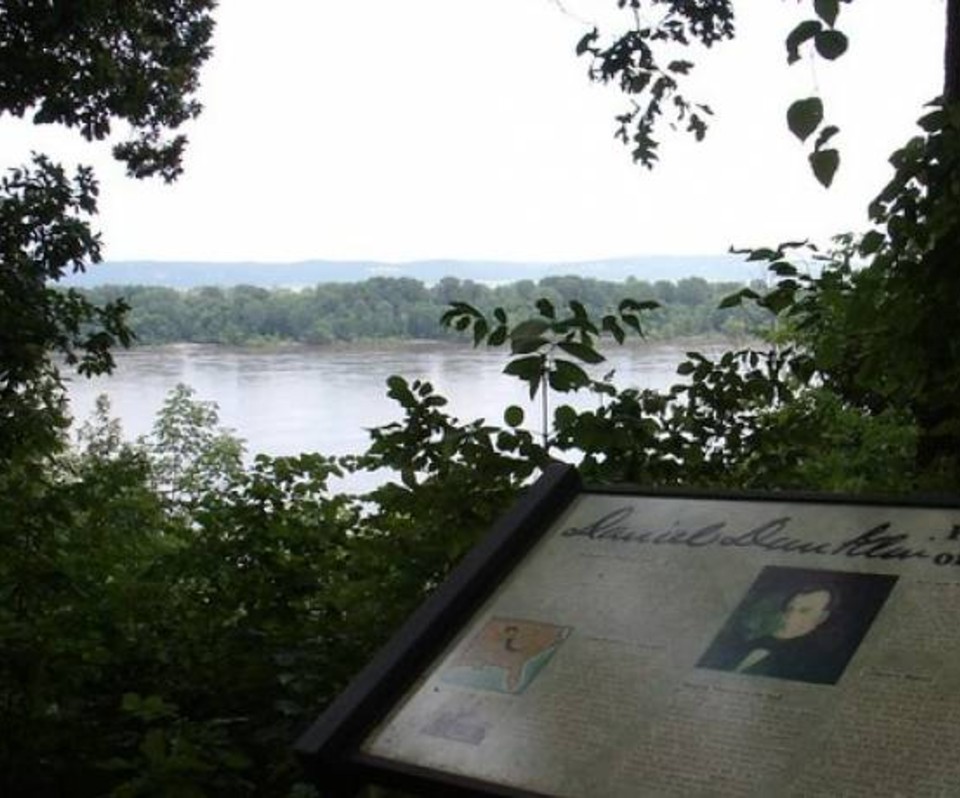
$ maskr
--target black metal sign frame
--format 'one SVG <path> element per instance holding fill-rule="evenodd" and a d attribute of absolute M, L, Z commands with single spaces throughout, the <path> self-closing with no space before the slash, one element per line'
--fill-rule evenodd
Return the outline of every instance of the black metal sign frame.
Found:
<path fill-rule="evenodd" d="M 446 581 L 427 600 L 297 742 L 296 752 L 324 796 L 352 796 L 364 783 L 372 782 L 425 795 L 469 796 L 529 796 L 533 794 L 380 759 L 359 752 L 359 746 L 366 734 L 387 712 L 434 657 L 583 488 L 578 475 L 572 466 L 558 464 L 548 467 L 543 475 L 461 562 Z"/>

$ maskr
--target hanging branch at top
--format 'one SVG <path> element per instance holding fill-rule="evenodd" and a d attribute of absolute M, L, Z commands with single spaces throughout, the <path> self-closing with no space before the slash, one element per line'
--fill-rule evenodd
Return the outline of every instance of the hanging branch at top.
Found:
<path fill-rule="evenodd" d="M 582 37 L 576 48 L 577 55 L 589 55 L 592 60 L 588 75 L 592 81 L 615 84 L 632 99 L 630 109 L 617 116 L 616 137 L 632 148 L 633 160 L 650 169 L 658 159 L 655 130 L 666 113 L 672 128 L 682 123 L 700 141 L 707 131 L 706 118 L 713 113 L 709 106 L 689 101 L 680 91 L 680 82 L 695 65 L 690 61 L 674 59 L 662 66 L 662 50 L 671 44 L 688 45 L 695 40 L 708 47 L 721 40 L 733 38 L 733 11 L 729 0 L 650 0 L 651 9 L 662 12 L 661 20 L 650 25 L 642 19 L 643 0 L 617 0 L 618 6 L 632 11 L 633 27 L 604 45 L 600 45 L 600 33 L 596 28 Z"/>
<path fill-rule="evenodd" d="M 682 81 L 694 67 L 693 61 L 667 57 L 668 48 L 698 43 L 707 47 L 735 36 L 734 13 L 731 0 L 616 0 L 619 8 L 630 13 L 632 23 L 628 29 L 602 43 L 601 33 L 596 27 L 582 37 L 576 47 L 577 54 L 590 56 L 589 78 L 595 82 L 616 84 L 630 99 L 630 108 L 617 116 L 615 136 L 631 149 L 633 160 L 651 169 L 658 160 L 658 126 L 666 122 L 672 130 L 682 126 L 699 141 L 705 136 L 712 110 L 707 104 L 690 101 L 682 91 Z M 793 102 L 787 112 L 787 126 L 803 142 L 817 132 L 809 158 L 814 177 L 827 188 L 831 184 L 840 162 L 839 150 L 826 146 L 839 130 L 835 125 L 825 124 L 823 102 L 818 96 L 810 96 Z M 801 21 L 786 38 L 787 64 L 800 61 L 802 49 L 812 44 L 812 53 L 827 60 L 835 60 L 847 50 L 847 36 L 835 27 L 841 4 L 852 0 L 811 0 L 815 17 Z M 658 16 L 658 21 L 649 22 L 647 16 Z"/>
<path fill-rule="evenodd" d="M 104 0 L 95 3 L 51 2 L 11 2 L 0 5 L 0 115 L 32 116 L 32 122 L 77 128 L 86 140 L 102 140 L 110 136 L 114 120 L 129 122 L 132 137 L 115 145 L 113 151 L 134 178 L 158 175 L 168 182 L 180 175 L 186 136 L 167 134 L 198 115 L 202 107 L 194 96 L 199 84 L 199 68 L 213 52 L 210 43 L 214 25 L 211 13 L 217 0 Z"/>

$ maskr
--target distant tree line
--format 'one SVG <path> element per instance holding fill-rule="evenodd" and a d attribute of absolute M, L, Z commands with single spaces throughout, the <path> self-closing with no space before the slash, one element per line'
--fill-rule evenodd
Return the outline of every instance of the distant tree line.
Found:
<path fill-rule="evenodd" d="M 153 286 L 106 286 L 84 291 L 90 301 L 100 303 L 124 298 L 130 305 L 129 323 L 141 345 L 183 342 L 241 345 L 276 342 L 324 344 L 372 339 L 441 339 L 453 336 L 437 323 L 452 301 L 467 302 L 487 312 L 497 305 L 514 314 L 528 310 L 536 298 L 547 298 L 559 307 L 575 299 L 598 317 L 626 298 L 658 301 L 662 306 L 644 315 L 644 333 L 654 340 L 705 335 L 732 337 L 755 335 L 767 328 L 770 316 L 755 307 L 717 308 L 723 298 L 744 288 L 739 282 L 712 283 L 698 277 L 652 283 L 632 278 L 623 283 L 571 276 L 555 276 L 492 286 L 448 276 L 430 287 L 415 279 L 378 277 L 355 283 L 330 283 L 300 290 L 247 286 L 198 288 L 185 291 Z"/>

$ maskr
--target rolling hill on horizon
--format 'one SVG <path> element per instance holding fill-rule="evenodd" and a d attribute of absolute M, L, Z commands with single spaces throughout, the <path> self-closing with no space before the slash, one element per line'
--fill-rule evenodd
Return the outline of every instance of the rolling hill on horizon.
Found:
<path fill-rule="evenodd" d="M 61 282 L 66 286 L 89 287 L 108 285 L 144 285 L 186 288 L 215 285 L 224 286 L 244 285 L 298 288 L 324 283 L 360 282 L 375 277 L 407 277 L 432 285 L 447 276 L 484 283 L 500 283 L 568 274 L 608 281 L 623 281 L 631 277 L 652 282 L 659 280 L 675 281 L 689 277 L 700 277 L 711 282 L 745 282 L 764 277 L 763 264 L 747 261 L 740 255 L 702 256 L 659 256 L 655 255 L 569 262 L 529 262 L 462 260 L 430 260 L 407 262 L 313 260 L 291 263 L 171 261 L 109 261 L 93 266 L 87 273 L 71 275 Z"/>

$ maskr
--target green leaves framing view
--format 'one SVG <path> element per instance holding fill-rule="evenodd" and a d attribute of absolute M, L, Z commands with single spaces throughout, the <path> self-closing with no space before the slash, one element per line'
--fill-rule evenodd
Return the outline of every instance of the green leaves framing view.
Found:
<path fill-rule="evenodd" d="M 920 119 L 917 135 L 892 156 L 893 178 L 870 207 L 871 230 L 839 236 L 828 252 L 798 242 L 754 250 L 748 257 L 769 268 L 769 283 L 730 290 L 676 306 L 690 317 L 708 301 L 733 309 L 744 331 L 767 330 L 765 342 L 711 358 L 692 351 L 679 367 L 677 384 L 665 392 L 616 387 L 604 374 L 603 347 L 679 322 L 656 286 L 624 285 L 616 298 L 589 281 L 514 287 L 510 296 L 451 281 L 459 295 L 436 297 L 417 283 L 373 283 L 343 291 L 407 291 L 426 307 L 408 334 L 423 335 L 440 300 L 447 335 L 461 331 L 477 346 L 505 347 L 505 367 L 544 402 L 537 436 L 525 429 L 519 408 L 503 408 L 504 425 L 458 421 L 429 383 L 394 375 L 385 389 L 404 411 L 402 420 L 373 429 L 368 450 L 336 460 L 318 453 L 244 460 L 240 444 L 217 427 L 216 410 L 181 387 L 168 399 L 151 436 L 135 444 L 122 441 L 106 407 L 84 428 L 79 446 L 69 446 L 61 369 L 108 373 L 113 345 L 129 343 L 131 318 L 145 341 L 183 334 L 162 328 L 191 297 L 130 289 L 127 297 L 56 290 L 57 279 L 99 261 L 99 239 L 92 229 L 98 189 L 89 169 L 72 176 L 43 156 L 7 175 L 0 189 L 0 630 L 0 692 L 5 730 L 0 739 L 0 793 L 19 796 L 310 795 L 289 750 L 293 739 L 552 457 L 570 459 L 594 482 L 885 492 L 957 491 L 960 476 L 960 127 L 956 0 L 949 0 L 945 91 Z M 184 139 L 164 137 L 199 110 L 192 97 L 212 27 L 210 1 L 119 4 L 5 4 L 0 14 L 0 111 L 77 128 L 87 139 L 107 138 L 111 119 L 130 122 L 134 138 L 115 149 L 135 176 L 177 177 Z M 699 138 L 711 111 L 676 94 L 693 62 L 657 63 L 659 42 L 718 44 L 733 36 L 733 5 L 714 0 L 704 3 L 660 2 L 663 26 L 642 28 L 628 12 L 625 32 L 587 32 L 577 51 L 593 59 L 592 77 L 617 85 L 636 103 L 616 122 L 636 161 L 655 164 L 658 120 L 667 108 Z M 816 178 L 827 185 L 840 160 L 821 104 L 807 97 L 786 112 L 789 129 L 814 147 L 808 155 Z M 837 32 L 845 2 L 815 0 L 811 17 L 786 41 L 786 61 L 810 49 L 826 60 L 842 56 L 847 39 Z M 320 313 L 320 287 L 301 300 L 306 333 L 317 340 L 366 335 L 365 319 L 347 336 Z M 346 471 L 380 471 L 388 479 L 363 497 L 336 493 L 330 479 Z M 213 341 L 293 336 L 252 326 L 206 328 Z M 230 312 L 268 299 L 237 289 L 220 293 Z M 563 400 L 575 391 L 595 397 L 591 410 L 576 411 Z M 81 82 L 63 63 L 98 65 Z M 645 3 L 618 0 L 626 13 Z"/>

